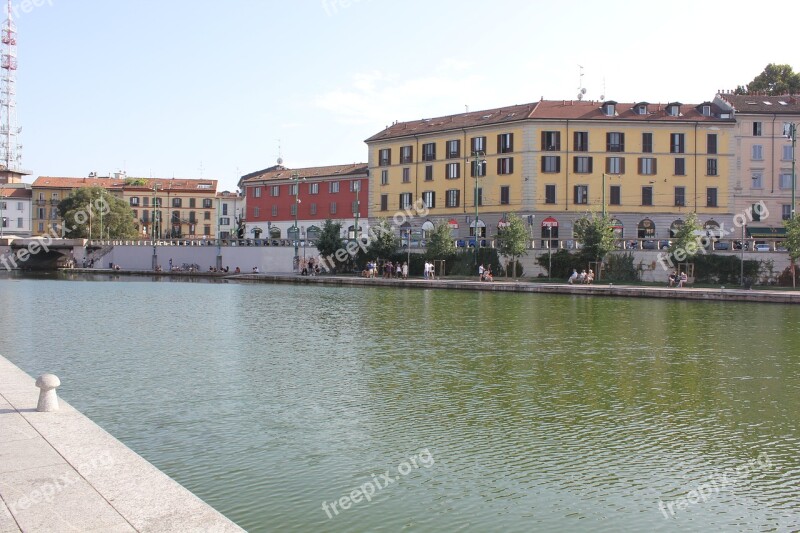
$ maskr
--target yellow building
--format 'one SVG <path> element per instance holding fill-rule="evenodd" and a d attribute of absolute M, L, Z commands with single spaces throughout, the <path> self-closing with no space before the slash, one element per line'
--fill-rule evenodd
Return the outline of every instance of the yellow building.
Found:
<path fill-rule="evenodd" d="M 368 139 L 370 179 L 370 217 L 391 217 L 411 199 L 422 199 L 430 209 L 430 216 L 416 225 L 443 219 L 450 221 L 457 239 L 474 234 L 475 215 L 473 157 L 477 150 L 486 170 L 478 179 L 479 233 L 493 236 L 507 213 L 514 212 L 526 218 L 533 236 L 571 239 L 573 222 L 589 210 L 602 211 L 604 206 L 614 216 L 619 238 L 668 238 L 689 212 L 696 212 L 701 221 L 711 227 L 730 217 L 734 118 L 717 105 L 708 101 L 698 105 L 569 101 L 542 101 L 535 103 L 395 124 Z"/>
<path fill-rule="evenodd" d="M 58 204 L 75 190 L 84 187 L 102 187 L 129 205 L 142 238 L 152 237 L 154 229 L 157 238 L 214 238 L 217 232 L 216 199 L 217 180 L 135 178 L 127 177 L 123 172 L 110 177 L 69 178 L 40 176 L 32 185 L 32 218 L 34 235 L 62 235 L 63 222 L 58 213 Z M 153 225 L 154 216 L 158 223 Z"/>

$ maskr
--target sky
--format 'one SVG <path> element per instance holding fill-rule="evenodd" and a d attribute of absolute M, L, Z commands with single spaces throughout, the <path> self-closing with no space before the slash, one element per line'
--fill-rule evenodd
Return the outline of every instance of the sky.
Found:
<path fill-rule="evenodd" d="M 81 177 L 124 170 L 130 176 L 218 179 L 218 190 L 235 191 L 240 176 L 274 165 L 280 154 L 288 168 L 367 162 L 367 148 L 363 141 L 392 123 L 537 101 L 574 99 L 582 86 L 588 100 L 601 100 L 699 103 L 752 80 L 769 63 L 789 64 L 800 71 L 800 45 L 795 37 L 800 1 L 775 0 L 765 3 L 686 1 L 598 1 L 542 2 L 535 0 L 281 0 L 36 0 L 36 5 L 13 0 L 18 36 L 17 111 L 24 167 L 34 172 L 28 181 L 44 175 Z"/>

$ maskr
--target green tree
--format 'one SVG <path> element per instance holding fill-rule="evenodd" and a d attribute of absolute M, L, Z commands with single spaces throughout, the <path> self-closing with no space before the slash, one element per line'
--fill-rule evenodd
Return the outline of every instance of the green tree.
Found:
<path fill-rule="evenodd" d="M 370 226 L 369 233 L 369 244 L 367 248 L 367 253 L 371 258 L 380 259 L 386 259 L 392 256 L 397 250 L 400 244 L 400 239 L 395 233 L 389 221 L 384 218 L 380 218 L 375 225 Z"/>
<path fill-rule="evenodd" d="M 702 228 L 695 213 L 690 213 L 687 217 L 683 224 L 676 232 L 669 248 L 669 253 L 677 261 L 682 261 L 695 255 L 699 250 L 697 242 L 698 236 L 694 233 Z"/>
<path fill-rule="evenodd" d="M 333 266 L 342 263 L 336 257 L 336 252 L 344 247 L 344 243 L 341 237 L 341 223 L 332 221 L 331 219 L 327 219 L 324 223 L 316 243 L 316 247 L 320 255 L 326 259 L 326 263 Z"/>
<path fill-rule="evenodd" d="M 516 263 L 518 257 L 528 254 L 526 248 L 528 237 L 528 233 L 524 222 L 520 217 L 513 213 L 506 217 L 507 225 L 501 228 L 498 233 L 498 249 L 500 254 L 507 258 L 511 258 L 511 268 L 513 271 L 513 278 L 516 279 L 517 272 Z M 506 268 L 506 277 L 508 277 L 508 268 Z"/>
<path fill-rule="evenodd" d="M 575 223 L 573 232 L 576 239 L 582 244 L 581 255 L 585 260 L 593 260 L 599 262 L 614 248 L 614 234 L 610 216 L 591 212 L 577 220 Z"/>
<path fill-rule="evenodd" d="M 100 187 L 87 187 L 75 190 L 71 195 L 60 202 L 58 206 L 59 214 L 64 222 L 64 235 L 68 238 L 81 238 L 98 239 L 102 238 L 119 239 L 129 239 L 138 237 L 138 232 L 132 210 L 128 204 L 122 200 L 113 196 L 106 190 Z"/>
<path fill-rule="evenodd" d="M 763 93 L 770 95 L 796 94 L 800 93 L 800 73 L 795 73 L 790 65 L 784 64 L 776 64 L 770 63 L 765 67 L 764 71 L 755 77 L 750 83 L 743 87 L 741 86 L 737 87 L 736 94 L 744 94 Z"/>
<path fill-rule="evenodd" d="M 786 235 L 785 246 L 787 249 L 792 263 L 791 268 L 793 287 L 796 286 L 796 276 L 795 272 L 797 259 L 800 258 L 800 217 L 795 216 L 783 222 L 786 228 Z"/>
<path fill-rule="evenodd" d="M 124 185 L 132 187 L 144 187 L 148 185 L 148 180 L 144 178 L 126 178 L 124 181 Z"/>
<path fill-rule="evenodd" d="M 447 221 L 442 220 L 436 224 L 434 228 L 428 235 L 426 255 L 430 259 L 443 259 L 456 253 L 456 247 L 452 236 L 450 227 Z"/>

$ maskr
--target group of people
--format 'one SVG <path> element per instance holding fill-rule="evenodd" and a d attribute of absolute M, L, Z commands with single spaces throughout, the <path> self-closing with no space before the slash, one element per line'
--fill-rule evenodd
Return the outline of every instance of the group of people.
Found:
<path fill-rule="evenodd" d="M 480 281 L 485 281 L 489 282 L 493 281 L 493 275 L 491 270 L 491 266 L 484 267 L 482 263 L 478 268 L 479 278 Z"/>
<path fill-rule="evenodd" d="M 434 263 L 426 260 L 424 266 L 423 275 L 424 279 L 432 280 L 435 279 L 435 268 Z"/>
<path fill-rule="evenodd" d="M 673 271 L 669 276 L 668 287 L 676 287 L 680 288 L 685 286 L 688 281 L 688 277 L 686 272 L 677 273 L 677 271 Z"/>
<path fill-rule="evenodd" d="M 579 274 L 576 269 L 573 269 L 573 272 L 567 280 L 569 284 L 589 284 L 593 283 L 594 279 L 594 273 L 592 269 L 588 269 L 588 273 L 585 269 Z"/>
<path fill-rule="evenodd" d="M 405 262 L 401 265 L 398 261 L 396 264 L 390 261 L 387 261 L 379 265 L 377 261 L 370 260 L 367 263 L 361 274 L 363 277 L 372 278 L 376 278 L 380 270 L 383 279 L 407 279 L 409 270 L 408 264 Z"/>
<path fill-rule="evenodd" d="M 309 275 L 314 276 L 319 274 L 321 270 L 318 263 L 315 261 L 314 256 L 306 260 L 304 257 L 300 262 L 301 275 L 305 276 Z"/>

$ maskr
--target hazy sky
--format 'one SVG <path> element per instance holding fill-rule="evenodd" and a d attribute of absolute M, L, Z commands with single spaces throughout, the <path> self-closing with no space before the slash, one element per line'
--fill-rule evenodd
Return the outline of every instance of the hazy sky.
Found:
<path fill-rule="evenodd" d="M 800 2 L 777 0 L 766 2 L 527 1 L 421 0 L 224 0 L 49 0 L 26 14 L 21 0 L 16 0 L 18 35 L 17 99 L 24 167 L 38 175 L 79 176 L 123 169 L 133 176 L 219 178 L 221 189 L 234 190 L 239 176 L 274 164 L 280 147 L 286 167 L 366 162 L 365 139 L 394 121 L 443 115 L 540 100 L 575 98 L 581 83 L 588 99 L 696 103 L 712 99 L 716 91 L 747 83 L 769 63 L 787 63 L 800 70 L 800 46 L 796 37 Z"/>

